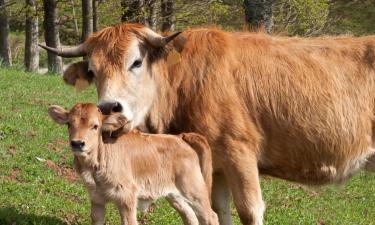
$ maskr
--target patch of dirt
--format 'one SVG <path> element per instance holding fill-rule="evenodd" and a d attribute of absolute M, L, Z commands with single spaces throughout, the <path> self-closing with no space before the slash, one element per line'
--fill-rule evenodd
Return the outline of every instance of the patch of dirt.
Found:
<path fill-rule="evenodd" d="M 369 211 L 366 207 L 366 210 L 365 208 L 363 212 L 364 216 L 364 217 L 368 217 L 369 213 Z"/>
<path fill-rule="evenodd" d="M 317 224 L 318 225 L 326 225 L 326 224 L 325 220 L 321 219 L 320 219 Z"/>
<path fill-rule="evenodd" d="M 12 106 L 11 109 L 12 112 L 17 112 L 21 111 L 20 108 L 16 107 L 17 106 Z"/>
<path fill-rule="evenodd" d="M 7 153 L 8 151 L 8 155 L 9 153 L 13 158 L 16 154 L 16 146 L 14 145 L 10 145 L 8 148 Z"/>
<path fill-rule="evenodd" d="M 68 141 L 63 139 L 56 139 L 50 143 L 48 143 L 48 148 L 54 151 L 55 152 L 61 152 L 61 150 L 67 146 L 68 146 Z"/>
<path fill-rule="evenodd" d="M 26 136 L 32 138 L 36 137 L 36 133 L 32 131 L 28 131 L 26 134 Z"/>
<path fill-rule="evenodd" d="M 76 224 L 80 224 L 79 221 L 79 216 L 74 214 L 66 214 L 68 215 L 64 215 L 63 222 L 67 224 L 67 225 Z"/>
<path fill-rule="evenodd" d="M 68 142 L 61 139 L 57 139 L 55 140 L 50 143 L 48 143 L 48 149 L 49 149 L 55 152 L 60 153 L 63 149 L 64 148 L 68 145 Z"/>
<path fill-rule="evenodd" d="M 46 160 L 46 164 L 48 168 L 52 169 L 57 175 L 62 177 L 66 180 L 70 182 L 74 182 L 80 179 L 74 170 L 74 169 L 67 167 L 63 167 L 58 165 L 51 160 Z"/>
<path fill-rule="evenodd" d="M 58 145 L 68 146 L 68 141 L 64 139 L 56 139 L 51 143 Z"/>
<path fill-rule="evenodd" d="M 141 214 L 141 215 L 138 221 L 140 225 L 141 224 L 147 224 L 149 223 L 148 219 L 149 221 L 150 214 L 154 211 L 155 211 L 158 206 L 154 203 L 152 203 L 148 209 L 147 212 Z"/>
<path fill-rule="evenodd" d="M 11 172 L 10 179 L 15 180 L 13 181 L 18 181 L 18 178 L 16 177 L 18 177 L 20 173 L 20 169 L 16 168 L 13 168 Z"/>
<path fill-rule="evenodd" d="M 23 182 L 19 175 L 20 175 L 21 171 L 19 168 L 12 168 L 11 172 L 10 170 L 10 175 L 2 177 L 5 181 L 11 181 L 19 183 L 22 183 Z"/>

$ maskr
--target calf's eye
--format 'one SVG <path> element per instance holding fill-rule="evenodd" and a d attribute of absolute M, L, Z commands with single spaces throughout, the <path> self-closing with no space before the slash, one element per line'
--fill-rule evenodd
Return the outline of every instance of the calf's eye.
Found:
<path fill-rule="evenodd" d="M 92 129 L 97 130 L 98 129 L 98 125 L 94 125 L 92 128 Z"/>

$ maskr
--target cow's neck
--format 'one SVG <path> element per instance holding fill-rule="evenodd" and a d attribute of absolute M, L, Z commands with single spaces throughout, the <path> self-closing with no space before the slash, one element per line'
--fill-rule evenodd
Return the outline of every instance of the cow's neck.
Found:
<path fill-rule="evenodd" d="M 177 108 L 179 108 L 178 95 L 178 90 L 180 89 L 182 81 L 178 74 L 173 74 L 165 70 L 161 69 L 155 71 L 164 71 L 164 73 L 154 74 L 156 85 L 157 95 L 146 119 L 144 126 L 138 127 L 143 131 L 153 133 L 164 133 L 169 132 L 171 125 L 175 118 Z"/>

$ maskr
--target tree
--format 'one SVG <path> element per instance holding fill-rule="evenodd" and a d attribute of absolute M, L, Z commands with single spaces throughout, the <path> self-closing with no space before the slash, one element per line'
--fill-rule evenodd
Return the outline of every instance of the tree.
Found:
<path fill-rule="evenodd" d="M 157 28 L 157 1 L 155 0 L 148 0 L 148 21 L 147 21 L 150 28 L 154 30 L 158 29 Z"/>
<path fill-rule="evenodd" d="M 8 66 L 12 66 L 11 53 L 9 46 L 8 38 L 9 32 L 9 24 L 8 20 L 7 7 L 8 1 L 6 0 L 0 0 L 0 64 L 1 64 Z"/>
<path fill-rule="evenodd" d="M 146 23 L 146 19 L 145 15 L 146 15 L 145 11 L 145 7 L 144 0 L 122 0 L 121 4 L 123 9 L 121 21 L 123 22 L 144 24 Z"/>
<path fill-rule="evenodd" d="M 161 15 L 162 19 L 161 30 L 164 31 L 174 31 L 175 29 L 175 24 L 176 20 L 175 13 L 175 0 L 162 0 L 161 5 Z"/>
<path fill-rule="evenodd" d="M 92 11 L 93 17 L 93 32 L 99 31 L 98 30 L 98 24 L 99 20 L 98 13 L 98 7 L 99 1 L 97 0 L 92 0 L 93 12 Z"/>
<path fill-rule="evenodd" d="M 37 72 L 39 68 L 39 62 L 38 39 L 38 17 L 36 4 L 36 0 L 26 0 L 27 11 L 26 11 L 25 40 L 25 51 L 24 62 L 26 69 L 27 70 L 33 72 Z"/>
<path fill-rule="evenodd" d="M 93 31 L 93 0 L 82 0 L 82 42 L 84 42 Z"/>
<path fill-rule="evenodd" d="M 275 0 L 244 0 L 243 4 L 245 12 L 245 18 L 246 22 L 251 30 L 260 30 L 263 26 L 269 35 L 272 31 L 273 25 L 273 14 L 272 10 L 273 4 Z"/>
<path fill-rule="evenodd" d="M 57 16 L 58 12 L 57 7 L 57 0 L 43 0 L 44 12 L 44 33 L 46 45 L 51 47 L 58 48 L 60 47 L 59 28 L 57 22 Z M 54 73 L 62 73 L 63 69 L 62 58 L 50 52 L 47 52 L 48 56 L 48 71 Z"/>

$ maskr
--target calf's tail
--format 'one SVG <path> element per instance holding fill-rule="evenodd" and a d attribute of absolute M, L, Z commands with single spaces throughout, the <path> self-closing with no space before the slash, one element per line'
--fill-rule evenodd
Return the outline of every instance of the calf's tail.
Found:
<path fill-rule="evenodd" d="M 181 134 L 182 139 L 187 143 L 194 149 L 197 154 L 199 158 L 199 162 L 201 170 L 208 192 L 210 200 L 211 202 L 212 182 L 212 170 L 213 172 L 212 163 L 212 155 L 210 147 L 206 139 L 202 136 L 198 134 L 194 133 L 185 133 Z"/>

